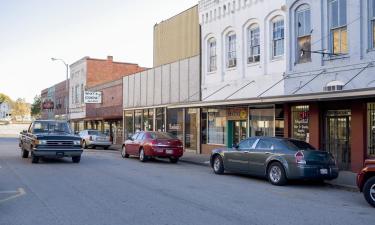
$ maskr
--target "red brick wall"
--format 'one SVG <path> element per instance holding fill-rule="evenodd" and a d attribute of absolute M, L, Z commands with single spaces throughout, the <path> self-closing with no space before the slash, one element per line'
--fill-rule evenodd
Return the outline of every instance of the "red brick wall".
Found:
<path fill-rule="evenodd" d="M 86 112 L 87 118 L 122 118 L 122 108 L 123 100 L 122 95 L 123 91 L 122 87 L 122 83 L 117 85 L 100 90 L 98 90 L 102 92 L 102 104 L 87 104 L 86 107 Z"/>
<path fill-rule="evenodd" d="M 320 117 L 320 112 L 318 103 L 312 103 L 310 104 L 309 105 L 309 135 L 310 135 L 309 139 L 309 143 L 314 146 L 314 147 L 319 149 L 321 144 L 320 140 L 321 134 L 320 132 L 324 132 L 320 129 L 321 124 Z"/>
<path fill-rule="evenodd" d="M 107 60 L 93 59 L 87 58 L 87 82 L 86 84 L 87 88 L 93 87 L 98 85 L 119 79 L 126 75 L 128 75 L 143 71 L 146 69 L 135 64 L 113 62 L 113 58 L 109 56 Z"/>
<path fill-rule="evenodd" d="M 66 81 L 63 81 L 55 85 L 55 115 L 62 115 L 66 114 L 66 112 L 65 99 L 66 99 L 68 94 L 66 86 Z M 60 106 L 59 104 L 60 101 Z"/>

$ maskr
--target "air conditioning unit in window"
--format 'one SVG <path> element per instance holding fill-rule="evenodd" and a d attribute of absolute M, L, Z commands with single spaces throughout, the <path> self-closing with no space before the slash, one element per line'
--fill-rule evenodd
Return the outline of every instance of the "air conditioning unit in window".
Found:
<path fill-rule="evenodd" d="M 258 55 L 256 56 L 252 56 L 248 57 L 248 63 L 253 63 L 261 61 L 260 60 L 260 56 Z"/>
<path fill-rule="evenodd" d="M 236 65 L 236 59 L 229 59 L 228 66 L 229 67 L 235 67 Z"/>
<path fill-rule="evenodd" d="M 328 83 L 324 88 L 323 86 L 323 91 L 328 92 L 338 91 L 342 91 L 344 87 L 344 83 L 340 81 L 334 80 L 336 81 L 332 81 Z"/>

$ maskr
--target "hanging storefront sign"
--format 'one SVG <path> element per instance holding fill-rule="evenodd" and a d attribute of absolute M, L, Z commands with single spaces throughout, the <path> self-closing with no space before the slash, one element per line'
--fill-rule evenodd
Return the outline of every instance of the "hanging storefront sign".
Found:
<path fill-rule="evenodd" d="M 43 110 L 47 110 L 54 109 L 54 102 L 51 100 L 45 100 L 42 104 L 42 108 Z"/>
<path fill-rule="evenodd" d="M 85 91 L 84 94 L 84 103 L 89 104 L 93 104 L 97 103 L 101 104 L 102 102 L 102 92 L 95 92 L 89 91 Z"/>

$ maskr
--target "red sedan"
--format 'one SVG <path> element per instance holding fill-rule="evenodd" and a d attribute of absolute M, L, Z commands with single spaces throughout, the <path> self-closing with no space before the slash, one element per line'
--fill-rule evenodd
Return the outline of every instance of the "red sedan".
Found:
<path fill-rule="evenodd" d="M 123 158 L 127 158 L 131 155 L 138 156 L 141 162 L 145 162 L 150 158 L 156 157 L 163 158 L 169 158 L 171 163 L 177 163 L 179 159 L 183 154 L 183 145 L 181 141 L 168 133 L 162 132 L 138 132 L 123 143 L 121 154 Z"/>

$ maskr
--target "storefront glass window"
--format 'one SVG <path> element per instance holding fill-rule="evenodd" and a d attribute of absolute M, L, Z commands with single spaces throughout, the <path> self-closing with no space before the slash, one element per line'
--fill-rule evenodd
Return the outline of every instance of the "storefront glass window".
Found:
<path fill-rule="evenodd" d="M 309 142 L 309 106 L 307 105 L 302 105 L 298 106 L 293 106 L 292 109 L 292 138 L 304 141 Z"/>
<path fill-rule="evenodd" d="M 367 149 L 367 153 L 368 157 L 375 157 L 375 103 L 368 103 L 368 113 L 367 118 L 368 136 L 367 141 L 368 139 Z"/>
<path fill-rule="evenodd" d="M 208 113 L 207 109 L 202 109 L 201 120 L 201 143 L 203 144 L 207 144 L 207 132 L 208 134 L 207 125 Z"/>
<path fill-rule="evenodd" d="M 197 148 L 197 143 L 198 133 L 197 129 L 198 123 L 198 110 L 196 109 L 186 109 L 185 120 L 185 147 L 191 150 L 196 150 Z"/>
<path fill-rule="evenodd" d="M 135 110 L 134 123 L 135 132 L 141 131 L 143 127 L 142 124 L 143 110 Z"/>
<path fill-rule="evenodd" d="M 143 112 L 143 130 L 146 131 L 153 131 L 153 109 L 145 109 Z"/>
<path fill-rule="evenodd" d="M 275 135 L 275 130 L 274 126 L 275 122 L 275 109 L 272 105 L 271 107 L 259 108 L 250 108 L 250 134 L 252 137 L 255 136 L 271 136 L 271 137 Z"/>
<path fill-rule="evenodd" d="M 282 105 L 276 105 L 275 112 L 275 136 L 278 137 L 284 137 L 284 110 Z"/>
<path fill-rule="evenodd" d="M 207 142 L 210 144 L 225 144 L 226 142 L 226 137 L 225 133 L 226 129 L 226 121 L 227 123 L 226 116 L 226 110 L 224 109 L 209 109 L 208 112 L 208 138 Z"/>
<path fill-rule="evenodd" d="M 183 115 L 183 109 L 169 109 L 167 113 L 167 131 L 177 137 L 178 139 L 183 140 L 183 124 L 184 120 Z"/>
<path fill-rule="evenodd" d="M 125 111 L 124 116 L 124 137 L 127 139 L 133 135 L 134 134 L 134 130 L 133 115 L 133 111 Z"/>
<path fill-rule="evenodd" d="M 163 108 L 157 108 L 156 111 L 156 116 L 155 120 L 156 124 L 155 127 L 156 125 L 156 131 L 163 132 L 167 131 L 165 129 L 165 112 L 164 114 L 165 109 Z"/>

